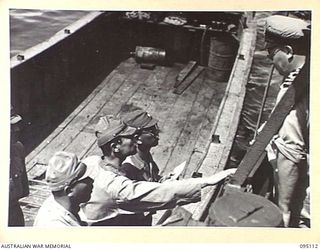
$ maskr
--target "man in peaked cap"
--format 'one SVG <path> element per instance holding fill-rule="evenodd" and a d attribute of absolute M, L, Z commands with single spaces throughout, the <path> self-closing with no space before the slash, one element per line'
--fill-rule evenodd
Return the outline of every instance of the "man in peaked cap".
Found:
<path fill-rule="evenodd" d="M 124 172 L 126 177 L 133 180 L 158 182 L 161 177 L 159 174 L 159 169 L 152 156 L 150 152 L 151 148 L 158 145 L 159 137 L 159 129 L 157 124 L 158 120 L 151 116 L 148 112 L 141 110 L 136 110 L 126 114 L 122 117 L 122 121 L 127 125 L 136 129 L 136 132 L 134 137 L 137 149 L 137 153 L 126 158 L 121 167 L 121 171 Z M 139 213 L 131 216 L 128 220 L 130 219 L 132 225 L 139 226 L 150 226 L 152 223 L 152 212 L 145 215 L 143 213 Z"/>
<path fill-rule="evenodd" d="M 22 121 L 21 116 L 15 113 L 11 106 L 10 129 L 10 167 L 9 190 L 9 201 L 8 222 L 8 226 L 24 226 L 24 218 L 22 210 L 19 203 L 19 199 L 23 198 L 29 194 L 29 190 L 28 181 L 25 164 L 25 154 L 24 145 L 19 141 L 19 137 L 21 128 L 20 125 Z"/>
<path fill-rule="evenodd" d="M 97 135 L 97 142 L 103 153 L 103 157 L 95 156 L 91 156 L 83 160 L 87 165 L 97 170 L 97 174 L 94 183 L 91 198 L 87 203 L 83 204 L 80 213 L 81 218 L 93 226 L 128 226 L 133 224 L 127 221 L 128 217 L 135 213 L 152 211 L 155 209 L 165 209 L 172 208 L 176 206 L 199 201 L 201 197 L 201 188 L 210 185 L 214 185 L 229 175 L 235 172 L 234 169 L 223 171 L 210 177 L 204 178 L 189 179 L 178 181 L 172 181 L 164 183 L 149 182 L 143 181 L 134 181 L 127 178 L 123 174 L 119 169 L 124 159 L 128 156 L 136 153 L 133 137 L 135 129 L 131 128 L 119 121 L 115 120 L 112 122 L 105 118 L 99 120 L 96 136 Z"/>
<path fill-rule="evenodd" d="M 97 139 L 97 145 L 101 149 L 104 156 L 109 156 L 109 160 L 115 165 L 119 165 L 119 161 L 123 161 L 127 156 L 132 154 L 136 152 L 136 149 L 132 139 L 134 134 L 136 130 L 133 128 L 126 125 L 119 120 L 111 117 L 110 118 L 106 117 L 101 117 L 96 127 L 96 132 L 95 132 Z M 111 153 L 115 153 L 114 157 L 112 157 Z"/>
<path fill-rule="evenodd" d="M 122 119 L 123 123 L 127 125 L 136 129 L 134 137 L 137 148 L 137 153 L 126 158 L 122 164 L 121 169 L 126 175 L 129 179 L 141 181 L 152 181 L 157 182 L 161 177 L 159 174 L 159 169 L 157 165 L 154 161 L 150 152 L 151 148 L 158 145 L 159 137 L 159 129 L 157 125 L 158 120 L 152 117 L 148 112 L 141 110 L 137 110 L 125 115 Z"/>
<path fill-rule="evenodd" d="M 78 206 L 82 203 L 87 202 L 90 198 L 93 186 L 93 180 L 97 172 L 96 172 L 94 168 L 89 168 L 82 162 L 80 162 L 75 154 L 62 151 L 60 152 L 56 152 L 53 157 L 49 161 L 46 173 L 46 178 L 47 184 L 52 193 L 52 194 L 43 204 L 39 210 L 34 222 L 34 226 L 56 227 L 73 226 L 83 226 L 87 225 L 81 221 L 78 214 L 80 207 Z"/>
<path fill-rule="evenodd" d="M 284 76 L 277 99 L 277 104 L 291 84 L 294 86 L 295 94 L 295 104 L 285 119 L 277 135 L 274 136 L 267 149 L 269 159 L 275 169 L 275 178 L 276 196 L 278 205 L 282 211 L 284 223 L 285 227 L 298 227 L 300 214 L 305 196 L 308 183 L 308 170 L 307 157 L 309 149 L 308 140 L 309 142 L 309 65 L 310 43 L 310 26 L 307 22 L 300 19 L 284 16 L 277 15 L 266 18 L 266 34 L 265 32 L 266 45 L 269 55 L 279 73 Z"/>

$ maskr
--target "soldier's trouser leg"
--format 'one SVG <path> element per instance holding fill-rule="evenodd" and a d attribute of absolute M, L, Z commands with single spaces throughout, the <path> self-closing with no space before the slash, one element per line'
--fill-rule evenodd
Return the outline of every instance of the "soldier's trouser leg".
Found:
<path fill-rule="evenodd" d="M 290 206 L 291 213 L 290 226 L 293 227 L 298 227 L 299 225 L 301 212 L 303 208 L 304 204 L 304 201 L 306 197 L 306 192 L 308 185 L 309 181 L 308 180 L 308 166 L 306 160 L 304 160 L 297 164 L 299 165 L 298 166 L 299 176 L 297 184 L 292 197 L 291 199 Z"/>
<path fill-rule="evenodd" d="M 283 214 L 284 222 L 285 227 L 298 227 L 300 214 L 306 194 L 307 182 L 307 165 L 305 161 L 303 161 L 297 164 L 291 161 L 279 152 L 277 157 L 278 179 L 278 204 Z"/>
<path fill-rule="evenodd" d="M 25 224 L 24 218 L 22 210 L 18 201 L 14 201 L 16 202 L 10 202 L 9 206 L 8 221 L 8 226 L 24 226 Z"/>

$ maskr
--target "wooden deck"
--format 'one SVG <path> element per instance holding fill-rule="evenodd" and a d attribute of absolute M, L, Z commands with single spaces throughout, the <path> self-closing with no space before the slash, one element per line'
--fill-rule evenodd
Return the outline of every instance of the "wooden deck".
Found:
<path fill-rule="evenodd" d="M 26 215 L 26 224 L 31 226 L 34 215 L 44 199 L 50 193 L 45 188 L 40 192 L 45 170 L 49 159 L 58 149 L 76 153 L 80 159 L 89 155 L 100 154 L 100 150 L 96 145 L 94 131 L 95 125 L 100 116 L 107 115 L 112 115 L 116 116 L 134 109 L 138 107 L 148 111 L 152 115 L 159 120 L 159 124 L 161 131 L 159 145 L 152 152 L 155 160 L 158 164 L 162 174 L 168 173 L 176 166 L 186 160 L 190 162 L 184 177 L 190 177 L 193 172 L 197 171 L 207 153 L 212 137 L 213 128 L 221 101 L 225 95 L 227 82 L 216 82 L 211 80 L 209 70 L 205 69 L 189 87 L 181 95 L 173 94 L 176 77 L 185 65 L 181 64 L 175 64 L 169 67 L 163 66 L 158 66 L 153 70 L 141 69 L 132 57 L 123 62 L 108 75 L 104 80 L 39 146 L 28 155 L 26 159 L 28 175 L 30 180 L 38 180 L 37 185 L 31 188 L 31 195 L 21 201 L 30 204 L 23 207 Z"/>

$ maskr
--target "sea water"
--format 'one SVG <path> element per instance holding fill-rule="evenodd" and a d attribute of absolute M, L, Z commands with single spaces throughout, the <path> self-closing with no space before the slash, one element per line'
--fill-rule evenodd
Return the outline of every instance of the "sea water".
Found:
<path fill-rule="evenodd" d="M 12 9 L 9 11 L 10 19 L 9 25 L 10 33 L 10 57 L 11 57 L 31 47 L 48 39 L 52 36 L 57 32 L 80 18 L 88 13 L 87 11 L 67 10 L 46 10 L 24 9 Z"/>

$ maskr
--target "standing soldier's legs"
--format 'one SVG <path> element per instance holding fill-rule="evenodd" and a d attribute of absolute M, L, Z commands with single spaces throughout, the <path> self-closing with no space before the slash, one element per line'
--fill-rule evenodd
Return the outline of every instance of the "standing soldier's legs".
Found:
<path fill-rule="evenodd" d="M 302 160 L 298 165 L 298 169 L 299 175 L 296 187 L 293 194 L 290 205 L 291 214 L 290 225 L 292 227 L 297 227 L 299 226 L 300 218 L 301 211 L 303 207 L 305 198 L 306 196 L 306 190 L 308 186 L 309 181 L 308 180 L 308 166 L 306 160 Z"/>
<path fill-rule="evenodd" d="M 307 180 L 307 166 L 305 161 L 298 164 L 295 163 L 286 158 L 284 155 L 279 152 L 277 157 L 278 179 L 278 205 L 281 210 L 283 214 L 284 226 L 287 227 L 298 227 L 300 214 L 303 204 L 304 199 L 306 194 Z"/>

